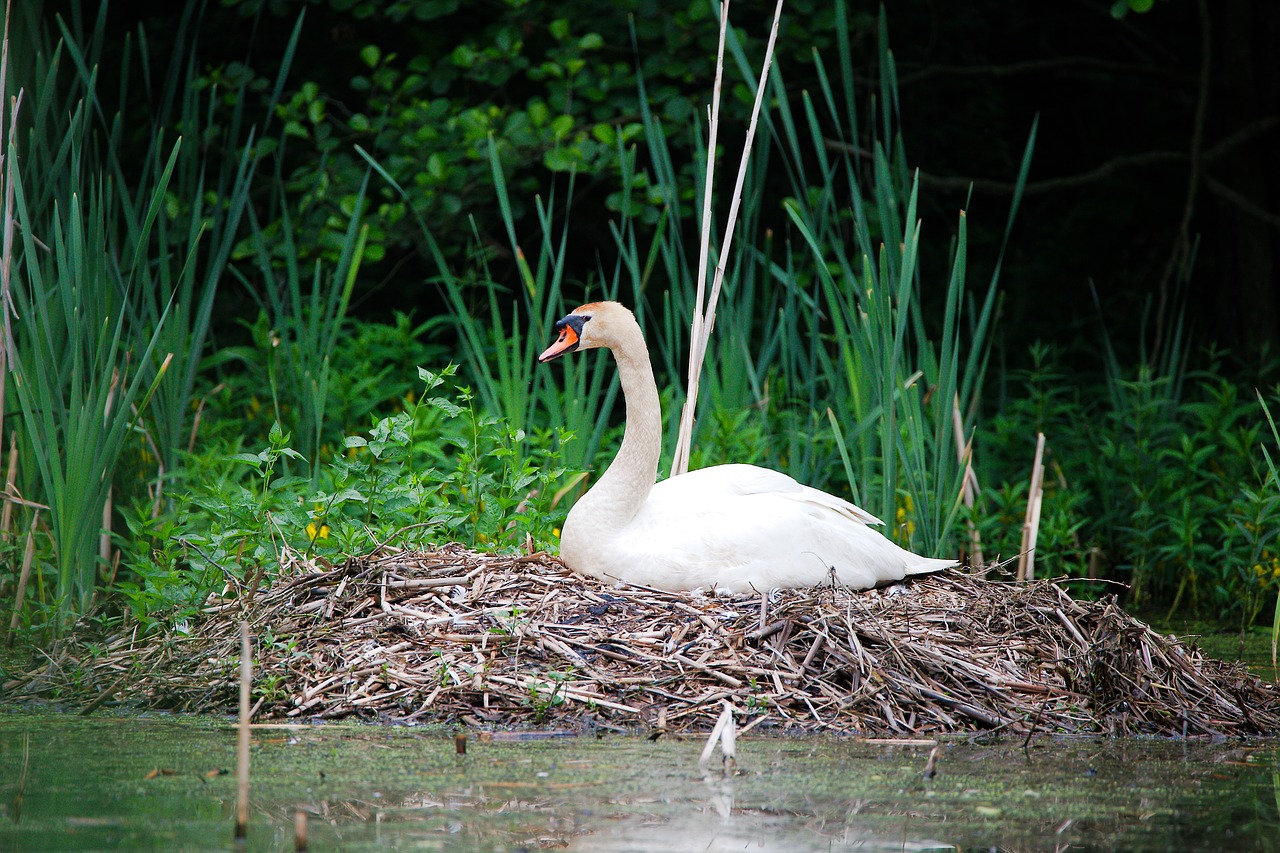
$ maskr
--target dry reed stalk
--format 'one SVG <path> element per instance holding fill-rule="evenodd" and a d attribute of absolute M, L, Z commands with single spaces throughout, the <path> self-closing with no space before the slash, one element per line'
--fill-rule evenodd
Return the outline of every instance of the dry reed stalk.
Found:
<path fill-rule="evenodd" d="M 29 529 L 25 546 L 23 560 L 15 593 L 13 611 L 10 622 L 6 644 L 11 648 L 14 644 L 17 630 L 23 608 L 26 590 L 34 558 L 35 548 L 35 540 L 39 519 L 39 509 L 32 509 L 32 520 Z"/>
<path fill-rule="evenodd" d="M 964 426 L 960 406 L 958 392 L 953 399 L 953 433 L 955 437 L 958 461 L 964 468 L 962 493 L 964 505 L 970 510 L 970 516 L 966 520 L 970 543 L 970 565 L 978 569 L 985 565 L 980 533 L 972 517 L 972 513 L 979 490 L 977 479 L 972 464 L 972 439 L 966 442 L 964 438 Z"/>
<path fill-rule="evenodd" d="M 727 762 L 734 759 L 735 747 L 735 738 L 730 732 L 734 729 L 733 708 L 728 702 L 722 702 L 722 710 L 705 744 L 698 763 L 700 772 L 706 774 L 709 766 L 710 758 L 717 746 L 721 747 L 723 759 Z"/>
<path fill-rule="evenodd" d="M 303 853 L 308 850 L 308 825 L 307 814 L 303 809 L 299 809 L 295 812 L 294 831 L 294 848 L 297 853 Z"/>
<path fill-rule="evenodd" d="M 4 508 L 0 512 L 0 533 L 7 539 L 11 533 L 12 525 L 12 515 L 14 503 L 10 498 L 16 496 L 16 482 L 19 460 L 16 435 L 11 435 L 6 470 L 5 484 L 3 498 Z"/>
<path fill-rule="evenodd" d="M 157 469 L 152 487 L 147 487 L 151 497 L 151 516 L 153 520 L 158 519 L 163 506 L 165 477 L 166 471 L 163 458 L 150 431 L 141 424 L 140 411 L 136 403 L 131 409 L 135 419 L 139 424 L 139 431 L 155 460 Z M 173 354 L 167 354 L 162 370 L 167 370 L 167 366 L 173 358 Z M 199 418 L 199 410 L 195 417 Z"/>
<path fill-rule="evenodd" d="M 704 235 L 700 258 L 700 277 L 697 283 L 696 311 L 691 331 L 689 366 L 689 388 L 679 427 L 671 475 L 675 476 L 687 472 L 700 375 L 715 319 L 716 308 L 730 251 L 760 110 L 766 88 L 784 0 L 778 0 L 763 60 L 751 117 L 748 127 L 711 288 L 705 309 L 702 308 L 702 294 L 705 287 L 705 265 L 702 258 L 710 254 L 708 220 L 704 217 Z M 721 46 L 717 62 L 717 82 L 722 74 L 724 33 L 727 26 L 728 6 L 726 1 L 722 7 L 721 30 Z M 707 183 L 704 204 L 709 208 L 712 187 Z M 709 158 L 708 181 L 711 175 L 711 166 Z M 716 103 L 718 109 L 718 83 Z"/>
<path fill-rule="evenodd" d="M 1017 574 L 1017 581 L 1029 581 L 1034 579 L 1034 553 L 1037 541 L 1042 499 L 1044 474 L 1043 457 L 1046 436 L 1042 433 L 1038 433 L 1028 497 L 1028 503 L 1024 525 Z"/>
<path fill-rule="evenodd" d="M 111 565 L 112 540 L 111 535 L 113 517 L 113 487 L 108 485 L 105 497 L 101 521 L 101 530 L 99 536 L 99 559 L 103 565 Z M 119 388 L 121 376 L 118 369 L 113 371 L 104 406 L 104 420 L 109 419 L 114 400 Z M 92 595 L 96 595 L 97 587 L 95 583 Z"/>
<path fill-rule="evenodd" d="M 706 158 L 699 260 L 696 282 L 694 311 L 691 323 L 690 338 L 691 346 L 701 339 L 704 314 L 705 287 L 710 250 L 714 174 L 724 62 L 724 49 L 728 23 L 729 1 L 723 0 L 720 7 L 720 22 L 717 55 L 709 120 L 709 133 Z M 694 358 L 690 357 L 686 400 L 683 408 L 673 458 L 672 475 L 687 472 L 695 407 L 700 381 L 700 370 L 694 371 Z"/>

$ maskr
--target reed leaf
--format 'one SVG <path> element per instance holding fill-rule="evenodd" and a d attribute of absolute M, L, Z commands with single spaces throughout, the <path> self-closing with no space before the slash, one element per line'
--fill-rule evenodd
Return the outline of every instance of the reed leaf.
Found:
<path fill-rule="evenodd" d="M 247 209 L 254 278 L 235 266 L 231 270 L 257 302 L 268 324 L 270 340 L 261 342 L 276 420 L 301 442 L 314 484 L 321 474 L 321 455 L 325 446 L 331 357 L 343 336 L 347 313 L 367 240 L 368 226 L 361 221 L 370 175 L 366 176 L 353 201 L 352 212 L 338 242 L 336 260 L 317 258 L 304 263 L 284 190 L 284 177 L 277 174 L 275 184 L 279 197 L 280 229 L 267 229 L 252 208 Z M 284 459 L 281 465 L 287 473 L 290 460 Z"/>
<path fill-rule="evenodd" d="M 22 275 L 16 277 L 10 291 L 17 315 L 15 326 L 16 349 L 11 367 L 25 428 L 24 438 L 38 466 L 40 493 L 48 505 L 56 571 L 54 632 L 64 630 L 91 605 L 96 588 L 103 512 L 115 469 L 136 419 L 135 408 L 151 395 L 164 370 L 152 362 L 158 337 L 154 333 L 138 347 L 123 306 L 136 279 L 135 268 L 119 269 L 109 249 L 112 239 L 108 223 L 117 200 L 111 180 L 69 174 L 66 198 L 43 210 L 30 207 L 18 172 L 9 172 L 15 197 L 14 217 L 22 237 L 17 259 Z M 147 238 L 178 150 L 175 146 L 152 201 L 145 210 L 140 237 Z M 11 145 L 7 157 L 16 158 L 16 147 Z"/>
<path fill-rule="evenodd" d="M 112 522 L 107 497 L 114 485 L 125 502 L 151 488 L 154 514 L 159 512 L 164 481 L 176 470 L 191 439 L 192 403 L 213 317 L 215 296 L 236 240 L 257 162 L 256 134 L 241 96 L 225 101 L 227 93 L 202 86 L 198 54 L 202 0 L 189 0 L 183 7 L 172 57 L 153 57 L 144 28 L 126 36 L 112 71 L 119 84 L 107 91 L 99 69 L 105 52 L 107 3 L 86 17 L 79 6 L 29 33 L 36 44 L 26 78 L 34 81 L 21 139 L 7 150 L 22 150 L 21 172 L 9 182 L 19 200 L 6 226 L 22 235 L 12 254 L 22 282 L 11 294 L 16 312 L 12 372 L 22 413 L 23 494 L 50 506 L 51 554 L 41 555 L 57 564 L 54 629 L 64 628 L 93 601 L 102 530 Z M 117 468 L 126 452 L 133 454 L 130 470 L 142 469 L 144 479 L 120 481 Z M 275 89 L 278 97 L 300 31 L 295 28 Z M 140 104 L 148 104 L 141 147 L 136 141 Z"/>

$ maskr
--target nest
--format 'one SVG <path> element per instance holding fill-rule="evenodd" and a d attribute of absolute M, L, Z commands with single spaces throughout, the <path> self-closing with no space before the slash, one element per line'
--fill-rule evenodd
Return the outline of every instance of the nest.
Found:
<path fill-rule="evenodd" d="M 358 718 L 411 722 L 463 721 L 475 725 L 649 727 L 655 731 L 707 728 L 728 702 L 746 726 L 898 736 L 979 729 L 1081 733 L 1239 736 L 1280 731 L 1280 694 L 1237 663 L 1215 661 L 1134 619 L 1112 600 L 1077 602 L 1050 580 L 1016 585 L 955 572 L 925 577 L 879 591 L 825 587 L 729 597 L 610 585 L 573 575 L 549 555 L 499 556 L 450 547 L 423 553 L 382 552 L 331 567 L 284 554 L 284 578 L 268 589 L 211 601 L 185 631 L 140 640 L 130 633 L 110 638 L 91 656 L 72 644 L 52 651 L 46 666 L 6 685 L 9 696 L 63 693 L 74 682 L 96 693 L 92 706 L 126 697 L 154 708 L 223 713 L 237 705 L 238 623 L 248 620 L 254 637 L 256 714 L 260 718 Z"/>

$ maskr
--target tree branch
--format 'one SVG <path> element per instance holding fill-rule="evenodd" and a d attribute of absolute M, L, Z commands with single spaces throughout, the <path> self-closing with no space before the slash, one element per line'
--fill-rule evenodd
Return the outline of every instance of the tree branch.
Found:
<path fill-rule="evenodd" d="M 1245 214 L 1253 217 L 1274 228 L 1280 230 L 1280 216 L 1259 206 L 1241 193 L 1210 176 L 1206 175 L 1202 179 L 1206 189 L 1220 199 L 1235 206 Z"/>
<path fill-rule="evenodd" d="M 1185 162 L 1187 156 L 1184 152 L 1158 150 L 1119 156 L 1083 173 L 1028 182 L 1023 190 L 1025 195 L 1042 194 L 1081 187 L 1107 178 L 1126 169 L 1136 167 Z M 920 176 L 921 185 L 929 189 L 944 191 L 967 191 L 971 188 L 976 192 L 988 194 L 1011 195 L 1017 186 L 1012 182 L 988 179 L 932 175 L 921 171 Z M 864 149 L 838 140 L 824 139 L 824 145 L 828 150 L 851 154 L 869 160 L 873 156 Z"/>
<path fill-rule="evenodd" d="M 1105 60 L 1085 56 L 1030 60 L 1011 64 L 991 65 L 931 65 L 901 74 L 898 83 L 902 88 L 940 76 L 950 79 L 958 77 L 975 76 L 998 78 L 1075 69 L 1129 76 L 1138 74 L 1167 79 L 1186 79 L 1177 73 L 1155 66 Z"/>

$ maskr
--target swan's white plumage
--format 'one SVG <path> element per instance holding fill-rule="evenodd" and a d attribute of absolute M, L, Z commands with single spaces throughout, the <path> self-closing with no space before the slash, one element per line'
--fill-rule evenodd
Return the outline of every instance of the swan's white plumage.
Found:
<path fill-rule="evenodd" d="M 627 405 L 627 427 L 619 454 L 595 485 L 570 511 L 561 535 L 561 557 L 570 568 L 583 574 L 666 589 L 723 588 L 739 592 L 814 585 L 834 580 L 861 589 L 956 565 L 954 561 L 921 557 L 901 548 L 870 527 L 882 522 L 848 501 L 801 484 L 783 473 L 751 465 L 731 464 L 697 470 L 655 484 L 662 432 L 660 404 L 646 347 L 633 314 L 616 302 L 584 304 L 556 325 L 561 338 L 539 357 L 544 362 L 575 349 L 606 347 L 614 352 Z"/>

